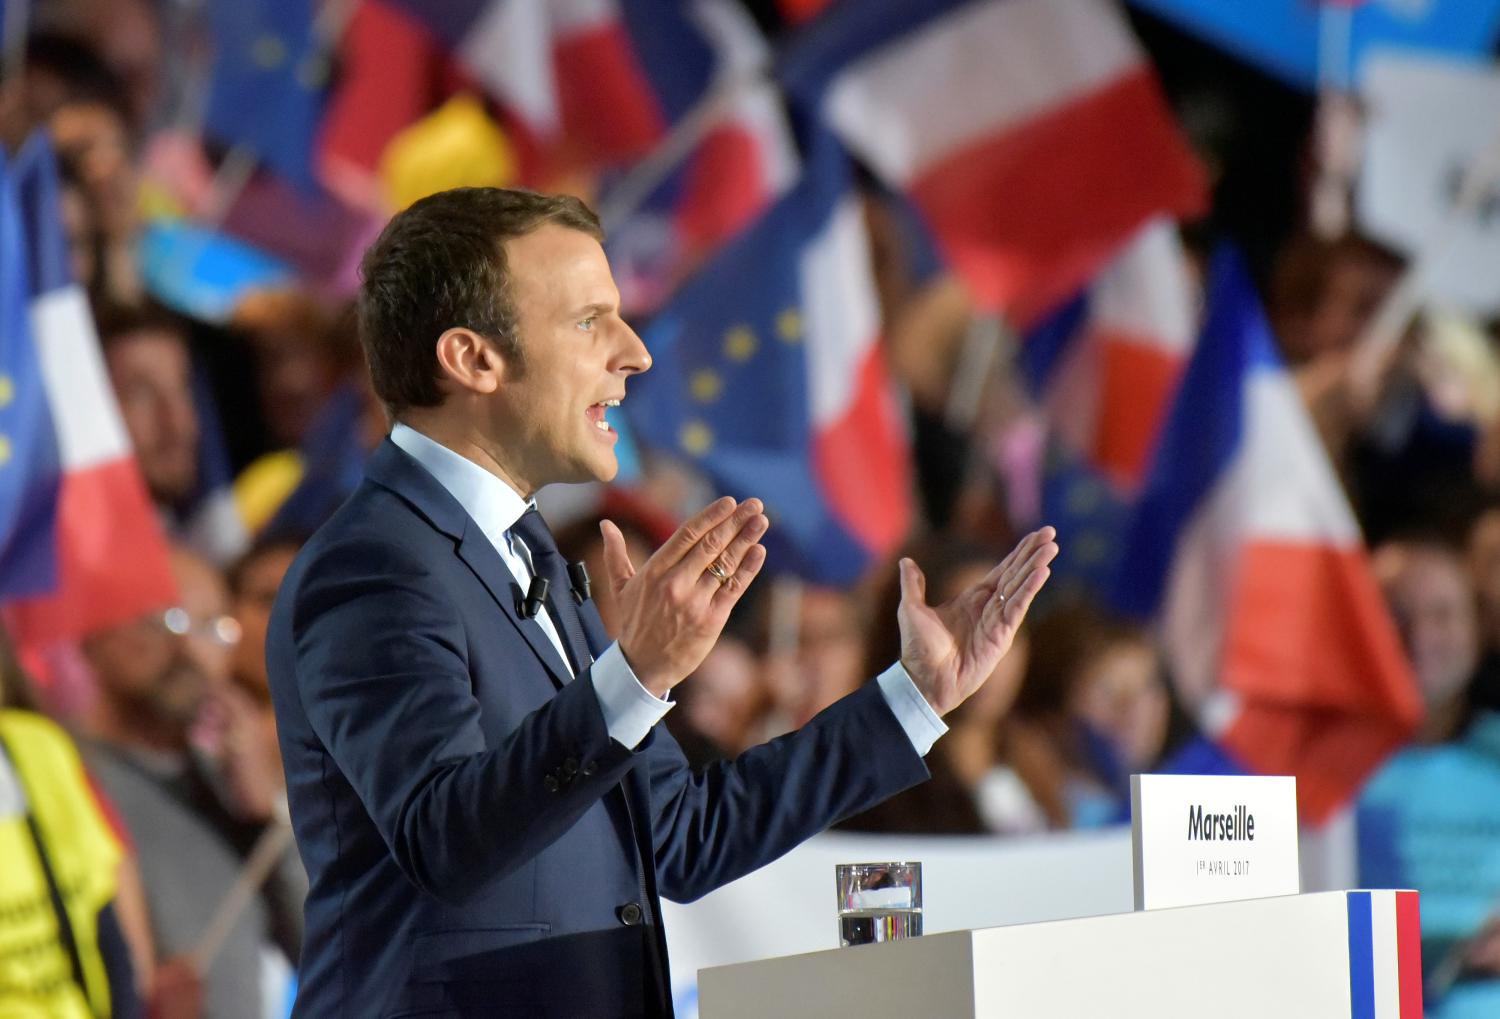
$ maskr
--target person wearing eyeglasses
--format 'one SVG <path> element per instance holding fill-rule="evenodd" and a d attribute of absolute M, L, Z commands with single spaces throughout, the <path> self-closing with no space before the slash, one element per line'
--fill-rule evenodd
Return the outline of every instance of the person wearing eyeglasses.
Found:
<path fill-rule="evenodd" d="M 158 958 L 180 968 L 202 939 L 216 911 L 267 826 L 278 822 L 279 784 L 272 778 L 280 763 L 267 750 L 253 702 L 229 680 L 232 656 L 243 635 L 240 624 L 229 613 L 229 595 L 223 578 L 209 563 L 178 547 L 171 556 L 181 602 L 87 637 L 82 647 L 97 680 L 98 699 L 89 718 L 84 749 L 90 769 L 118 809 L 136 845 Z M 240 914 L 214 960 L 196 975 L 204 981 L 204 1015 L 220 1019 L 262 1019 L 262 948 L 270 944 L 295 961 L 302 945 L 301 901 L 307 883 L 294 851 L 286 853 L 256 899 Z"/>

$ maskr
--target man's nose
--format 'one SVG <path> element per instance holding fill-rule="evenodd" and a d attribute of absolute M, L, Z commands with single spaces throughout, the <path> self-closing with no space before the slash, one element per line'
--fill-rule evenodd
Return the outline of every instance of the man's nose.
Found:
<path fill-rule="evenodd" d="M 616 369 L 629 374 L 644 372 L 650 369 L 653 362 L 649 351 L 639 336 L 628 323 L 622 322 L 620 332 L 621 340 L 619 353 L 616 359 Z"/>

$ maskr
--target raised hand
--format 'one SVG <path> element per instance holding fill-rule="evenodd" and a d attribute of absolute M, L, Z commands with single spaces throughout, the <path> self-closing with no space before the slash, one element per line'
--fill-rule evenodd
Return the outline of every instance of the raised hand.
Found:
<path fill-rule="evenodd" d="M 717 640 L 731 610 L 764 564 L 766 551 L 758 542 L 770 526 L 760 501 L 752 498 L 740 503 L 728 497 L 715 501 L 686 523 L 637 571 L 630 560 L 622 535 L 611 522 L 601 523 L 607 579 L 616 597 L 620 621 L 618 642 L 622 653 L 643 686 L 660 698 L 696 668 Z"/>
<path fill-rule="evenodd" d="M 1046 526 L 1028 535 L 984 578 L 948 603 L 935 608 L 926 604 L 926 577 L 910 558 L 900 561 L 901 601 L 897 612 L 901 638 L 901 662 L 924 697 L 940 716 L 949 713 L 978 689 L 1008 651 L 1032 601 L 1051 573 L 1048 565 L 1058 552 L 1054 529 Z"/>

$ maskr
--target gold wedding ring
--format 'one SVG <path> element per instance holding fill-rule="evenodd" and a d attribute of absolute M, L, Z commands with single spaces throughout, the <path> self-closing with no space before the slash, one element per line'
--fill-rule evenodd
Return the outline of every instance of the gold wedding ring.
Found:
<path fill-rule="evenodd" d="M 729 578 L 729 574 L 717 559 L 708 565 L 707 571 L 715 577 L 721 586 L 726 583 Z"/>

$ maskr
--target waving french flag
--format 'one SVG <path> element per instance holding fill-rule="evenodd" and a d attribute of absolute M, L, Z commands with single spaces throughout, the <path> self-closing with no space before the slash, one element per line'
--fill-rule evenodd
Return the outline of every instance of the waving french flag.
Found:
<path fill-rule="evenodd" d="M 391 139 L 457 91 L 483 92 L 495 103 L 518 155 L 520 183 L 557 187 L 553 174 L 580 167 L 606 173 L 600 206 L 609 219 L 609 251 L 628 311 L 638 314 L 654 311 L 689 273 L 778 199 L 797 179 L 798 158 L 777 86 L 764 78 L 770 51 L 738 0 L 456 0 L 363 0 L 356 9 L 341 44 L 340 70 L 320 132 L 319 173 L 338 193 L 365 206 L 382 206 L 379 167 Z M 627 171 L 648 156 L 662 160 L 641 193 L 625 197 L 636 181 Z"/>
<path fill-rule="evenodd" d="M 910 194 L 950 262 L 984 305 L 1007 313 L 1013 322 L 1026 328 L 1074 295 L 1151 216 L 1163 212 L 1188 217 L 1203 208 L 1204 175 L 1173 124 L 1151 68 L 1115 4 L 1100 0 L 853 0 L 832 6 L 795 40 L 779 69 L 792 95 L 814 108 L 885 183 Z"/>
<path fill-rule="evenodd" d="M 1117 608 L 1159 620 L 1179 691 L 1202 727 L 1234 764 L 1258 773 L 1296 775 L 1302 818 L 1317 823 L 1348 801 L 1382 760 L 1409 738 L 1421 715 L 1421 702 L 1391 619 L 1372 575 L 1358 526 L 1299 395 L 1281 361 L 1242 259 L 1225 249 L 1209 268 L 1207 316 L 1161 436 L 1127 531 L 1115 594 Z"/>
<path fill-rule="evenodd" d="M 1028 334 L 1021 355 L 1027 381 L 1043 407 L 1054 436 L 1127 497 L 1139 489 L 1197 336 L 1197 299 L 1186 256 L 1173 221 L 1160 216 L 1147 223 L 1106 266 L 1083 293 Z"/>
<path fill-rule="evenodd" d="M 0 280 L 5 308 L 2 373 L 13 366 L 21 370 L 8 388 L 0 375 L 0 395 L 10 387 L 14 401 L 0 400 L 0 428 L 7 431 L 9 457 L 0 457 L 0 479 L 7 479 L 0 507 L 16 499 L 22 510 L 0 518 L 0 598 L 7 599 L 7 625 L 18 644 L 32 648 L 71 639 L 173 604 L 177 597 L 161 533 L 107 379 L 95 329 L 83 291 L 72 280 L 61 222 L 54 155 L 44 136 L 38 134 L 25 144 L 9 169 L 0 235 Z M 26 293 L 25 315 L 15 314 L 14 296 Z M 7 412 L 18 407 L 25 416 L 12 420 Z"/>
<path fill-rule="evenodd" d="M 906 428 L 888 381 L 880 344 L 881 324 L 862 209 L 845 155 L 826 134 L 813 142 L 801 180 L 789 194 L 686 284 L 643 333 L 654 359 L 654 369 L 632 382 L 627 408 L 638 439 L 646 446 L 674 454 L 702 468 L 725 493 L 763 498 L 772 519 L 769 568 L 827 584 L 852 584 L 878 556 L 890 553 L 906 536 L 912 512 Z"/>

